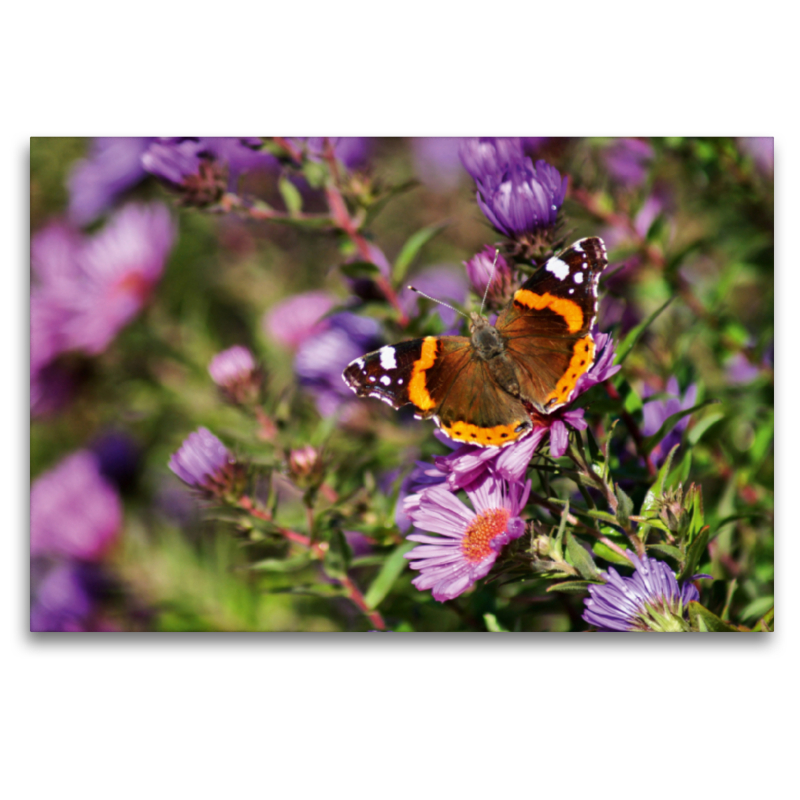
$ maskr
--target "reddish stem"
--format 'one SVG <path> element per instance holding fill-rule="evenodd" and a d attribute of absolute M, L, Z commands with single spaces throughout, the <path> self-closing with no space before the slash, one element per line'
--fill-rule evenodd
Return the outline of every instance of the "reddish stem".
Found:
<path fill-rule="evenodd" d="M 334 578 L 344 589 L 347 596 L 370 620 L 375 627 L 381 630 L 386 630 L 385 622 L 377 611 L 369 608 L 361 592 L 348 575 L 340 578 Z M 323 559 L 329 547 L 326 542 L 314 542 L 307 536 L 275 525 L 278 532 L 288 540 L 311 550 L 317 558 Z M 239 507 L 254 517 L 272 523 L 272 515 L 268 511 L 257 508 L 246 494 L 239 499 Z"/>

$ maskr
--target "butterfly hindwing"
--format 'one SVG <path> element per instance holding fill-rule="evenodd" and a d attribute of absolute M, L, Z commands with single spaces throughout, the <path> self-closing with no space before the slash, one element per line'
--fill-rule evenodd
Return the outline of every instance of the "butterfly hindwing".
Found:
<path fill-rule="evenodd" d="M 605 248 L 601 239 L 593 237 L 578 241 L 558 256 L 550 259 L 516 291 L 511 302 L 497 320 L 496 327 L 506 341 L 506 352 L 515 365 L 519 380 L 521 396 L 545 414 L 568 402 L 579 377 L 592 366 L 595 350 L 594 341 L 590 331 L 597 314 L 597 286 L 600 274 L 607 264 Z"/>

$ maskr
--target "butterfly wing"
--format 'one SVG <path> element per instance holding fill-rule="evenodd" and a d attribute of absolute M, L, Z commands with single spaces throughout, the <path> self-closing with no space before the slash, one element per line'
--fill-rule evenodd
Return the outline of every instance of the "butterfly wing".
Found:
<path fill-rule="evenodd" d="M 511 302 L 497 320 L 496 327 L 505 340 L 506 353 L 515 366 L 520 386 L 520 396 L 544 413 L 549 413 L 568 402 L 580 376 L 590 369 L 594 360 L 595 346 L 590 330 L 597 315 L 597 287 L 600 274 L 608 263 L 604 244 L 598 236 L 578 240 L 559 256 L 550 259 L 516 291 Z"/>
<path fill-rule="evenodd" d="M 469 338 L 452 336 L 442 337 L 431 336 L 384 347 L 350 363 L 343 373 L 343 379 L 357 395 L 377 398 L 396 408 L 411 404 L 419 418 L 432 418 L 447 436 L 455 440 L 490 446 L 500 446 L 513 442 L 531 430 L 532 425 L 522 402 L 501 390 L 493 380 L 485 363 L 476 354 Z"/>

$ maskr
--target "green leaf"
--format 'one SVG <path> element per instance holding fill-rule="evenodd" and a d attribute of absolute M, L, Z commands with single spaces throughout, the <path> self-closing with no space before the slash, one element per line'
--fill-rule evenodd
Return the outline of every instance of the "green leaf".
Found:
<path fill-rule="evenodd" d="M 583 513 L 585 513 L 592 517 L 615 526 L 619 525 L 617 518 L 613 515 L 607 512 L 595 509 L 588 509 Z"/>
<path fill-rule="evenodd" d="M 312 560 L 306 552 L 290 558 L 284 559 L 266 559 L 253 563 L 250 567 L 251 570 L 268 572 L 283 573 L 287 573 L 297 571 L 307 566 Z"/>
<path fill-rule="evenodd" d="M 593 544 L 593 552 L 600 558 L 612 563 L 630 567 L 631 565 L 631 561 L 610 548 L 604 542 L 598 541 Z"/>
<path fill-rule="evenodd" d="M 351 551 L 342 531 L 338 530 L 331 531 L 330 546 L 324 557 L 324 568 L 327 575 L 333 578 L 340 578 L 345 577 L 348 569 L 351 556 Z"/>
<path fill-rule="evenodd" d="M 678 578 L 680 580 L 685 580 L 694 575 L 701 558 L 705 552 L 710 536 L 710 527 L 705 526 L 696 537 L 689 546 L 686 555 L 686 560 Z"/>
<path fill-rule="evenodd" d="M 625 338 L 617 351 L 614 364 L 622 364 L 633 349 L 636 344 L 647 329 L 655 320 L 675 299 L 676 295 L 672 295 L 664 304 L 651 314 L 648 318 L 631 330 Z"/>
<path fill-rule="evenodd" d="M 302 196 L 294 184 L 284 176 L 279 179 L 279 190 L 287 209 L 292 217 L 302 211 L 303 203 Z"/>
<path fill-rule="evenodd" d="M 486 613 L 483 616 L 487 631 L 495 633 L 504 632 L 509 632 L 501 626 L 494 614 Z"/>
<path fill-rule="evenodd" d="M 754 631 L 763 632 L 774 632 L 774 605 L 762 618 L 753 629 Z"/>
<path fill-rule="evenodd" d="M 571 564 L 575 567 L 582 578 L 589 580 L 595 579 L 599 577 L 599 572 L 592 558 L 585 548 L 575 539 L 571 532 L 567 531 L 566 535 L 567 553 Z"/>
<path fill-rule="evenodd" d="M 651 435 L 644 438 L 643 445 L 647 452 L 650 452 L 674 427 L 682 418 L 697 412 L 699 410 L 713 404 L 719 404 L 720 401 L 715 399 L 709 399 L 688 409 L 679 411 L 669 416 L 662 424 L 658 431 Z"/>
<path fill-rule="evenodd" d="M 615 493 L 618 501 L 617 514 L 617 519 L 619 523 L 623 528 L 627 529 L 630 522 L 630 516 L 633 512 L 633 503 L 631 499 L 622 489 L 618 483 L 615 488 Z"/>
<path fill-rule="evenodd" d="M 630 386 L 629 390 L 624 400 L 623 406 L 626 411 L 631 414 L 634 414 L 642 410 L 643 406 L 642 400 L 638 393 Z"/>
<path fill-rule="evenodd" d="M 547 588 L 546 592 L 584 593 L 587 591 L 587 587 L 591 585 L 596 585 L 602 582 L 599 581 L 580 580 L 582 581 L 565 581 L 551 586 Z"/>
<path fill-rule="evenodd" d="M 658 543 L 658 544 L 647 545 L 647 551 L 654 551 L 655 553 L 670 557 L 674 559 L 680 564 L 684 558 L 684 553 L 680 548 L 670 545 Z"/>
<path fill-rule="evenodd" d="M 763 617 L 774 605 L 774 598 L 772 595 L 757 598 L 746 605 L 739 615 L 742 620 L 747 621 L 756 618 Z"/>
<path fill-rule="evenodd" d="M 378 574 L 371 584 L 364 597 L 366 603 L 370 609 L 375 609 L 381 603 L 405 568 L 409 561 L 403 557 L 408 552 L 416 545 L 412 542 L 405 542 L 392 551 Z"/>
<path fill-rule="evenodd" d="M 703 606 L 698 601 L 691 601 L 688 606 L 691 629 L 697 632 L 739 632 L 739 628 L 729 623 L 725 622 Z"/>
<path fill-rule="evenodd" d="M 381 274 L 379 269 L 374 263 L 363 261 L 356 261 L 343 264 L 339 266 L 340 271 L 348 277 L 356 279 L 363 278 L 373 279 Z"/>
<path fill-rule="evenodd" d="M 687 438 L 692 447 L 698 442 L 709 428 L 726 416 L 724 412 L 715 412 L 705 416 L 694 425 L 688 433 Z"/>
<path fill-rule="evenodd" d="M 395 262 L 393 270 L 393 279 L 396 286 L 400 285 L 404 279 L 409 267 L 423 246 L 441 232 L 449 223 L 446 222 L 426 227 L 412 234 L 403 246 Z"/>

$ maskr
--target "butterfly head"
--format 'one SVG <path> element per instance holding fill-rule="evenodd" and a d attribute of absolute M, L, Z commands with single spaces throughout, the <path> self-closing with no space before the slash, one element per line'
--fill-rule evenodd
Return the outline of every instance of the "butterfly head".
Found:
<path fill-rule="evenodd" d="M 470 329 L 472 345 L 483 360 L 487 361 L 503 352 L 504 348 L 504 343 L 500 334 L 496 328 L 490 324 L 486 318 L 475 312 L 470 312 Z"/>

